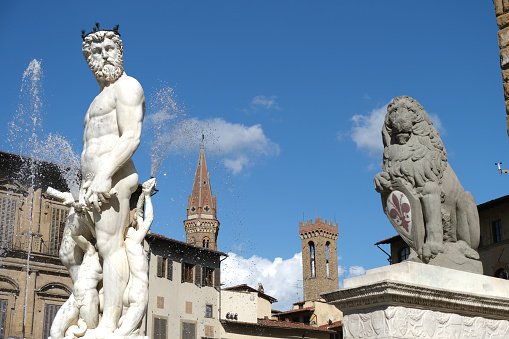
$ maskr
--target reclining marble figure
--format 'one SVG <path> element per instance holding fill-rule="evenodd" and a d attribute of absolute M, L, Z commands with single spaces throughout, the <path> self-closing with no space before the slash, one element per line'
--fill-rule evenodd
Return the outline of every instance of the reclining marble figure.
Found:
<path fill-rule="evenodd" d="M 381 195 L 384 211 L 392 224 L 411 249 L 410 260 L 482 274 L 482 266 L 477 252 L 480 236 L 479 219 L 476 203 L 471 193 L 465 191 L 447 160 L 446 150 L 438 133 L 422 106 L 415 100 L 407 96 L 395 97 L 388 106 L 382 133 L 384 148 L 382 168 L 383 172 L 378 173 L 374 179 L 375 188 Z"/>

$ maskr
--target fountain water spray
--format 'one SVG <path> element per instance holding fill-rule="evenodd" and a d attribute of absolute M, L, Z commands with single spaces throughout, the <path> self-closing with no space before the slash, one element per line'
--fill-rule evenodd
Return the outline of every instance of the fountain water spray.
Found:
<path fill-rule="evenodd" d="M 186 115 L 183 109 L 179 108 L 172 88 L 167 86 L 156 92 L 156 93 L 150 101 L 150 112 L 147 116 L 147 120 L 149 128 L 153 137 L 151 141 L 151 177 L 155 177 L 159 169 L 170 150 L 176 139 L 175 135 L 175 131 L 184 125 Z"/>
<path fill-rule="evenodd" d="M 32 230 L 33 222 L 32 218 L 33 212 L 34 189 L 36 180 L 41 174 L 39 170 L 40 165 L 38 160 L 43 160 L 53 162 L 57 165 L 68 186 L 76 197 L 79 189 L 78 176 L 79 166 L 79 159 L 73 152 L 69 143 L 59 135 L 50 134 L 45 138 L 40 138 L 43 132 L 42 123 L 42 114 L 41 85 L 42 74 L 41 61 L 33 59 L 23 74 L 20 95 L 20 103 L 13 119 L 9 124 L 9 131 L 7 140 L 12 152 L 27 157 L 21 157 L 22 165 L 20 171 L 16 175 L 26 179 L 29 190 L 28 204 L 29 208 L 27 240 L 27 252 L 25 292 L 23 322 L 23 337 L 25 332 L 27 317 L 27 308 L 28 288 L 30 276 L 30 262 L 32 247 L 32 240 L 33 234 Z"/>

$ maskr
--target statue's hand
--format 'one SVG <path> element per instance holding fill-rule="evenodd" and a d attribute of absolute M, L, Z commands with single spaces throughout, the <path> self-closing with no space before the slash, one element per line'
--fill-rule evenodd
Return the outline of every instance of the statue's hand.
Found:
<path fill-rule="evenodd" d="M 381 172 L 376 174 L 374 178 L 375 190 L 380 193 L 390 188 L 391 188 L 390 175 L 386 172 Z"/>
<path fill-rule="evenodd" d="M 110 192 L 112 183 L 111 178 L 104 175 L 99 171 L 96 176 L 90 181 L 86 182 L 83 186 L 86 192 L 84 198 L 85 202 L 88 207 L 92 207 L 99 212 L 101 207 L 103 203 L 107 203 L 111 196 Z"/>

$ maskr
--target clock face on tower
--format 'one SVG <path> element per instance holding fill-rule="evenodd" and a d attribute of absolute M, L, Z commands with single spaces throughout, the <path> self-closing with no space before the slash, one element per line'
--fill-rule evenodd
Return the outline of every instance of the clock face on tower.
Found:
<path fill-rule="evenodd" d="M 204 206 L 204 211 L 207 212 L 211 211 L 210 210 L 210 207 L 207 205 Z"/>
<path fill-rule="evenodd" d="M 196 207 L 194 206 L 193 205 L 190 209 L 190 210 L 192 213 L 196 212 Z"/>

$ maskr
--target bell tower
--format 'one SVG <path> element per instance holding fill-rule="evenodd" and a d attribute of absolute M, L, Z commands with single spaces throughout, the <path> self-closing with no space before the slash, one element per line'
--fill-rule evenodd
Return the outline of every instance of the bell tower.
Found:
<path fill-rule="evenodd" d="M 316 218 L 314 224 L 311 220 L 299 222 L 299 233 L 302 243 L 303 286 L 304 290 L 304 301 L 312 300 L 320 298 L 320 293 L 339 289 L 338 278 L 337 249 L 338 227 L 337 223 L 329 222 L 320 218 Z"/>
<path fill-rule="evenodd" d="M 200 153 L 196 172 L 193 186 L 192 193 L 188 198 L 187 219 L 183 221 L 186 234 L 186 242 L 195 246 L 217 250 L 217 238 L 220 224 L 217 219 L 216 200 L 216 196 L 212 194 L 205 157 L 203 135 L 200 149 Z"/>

